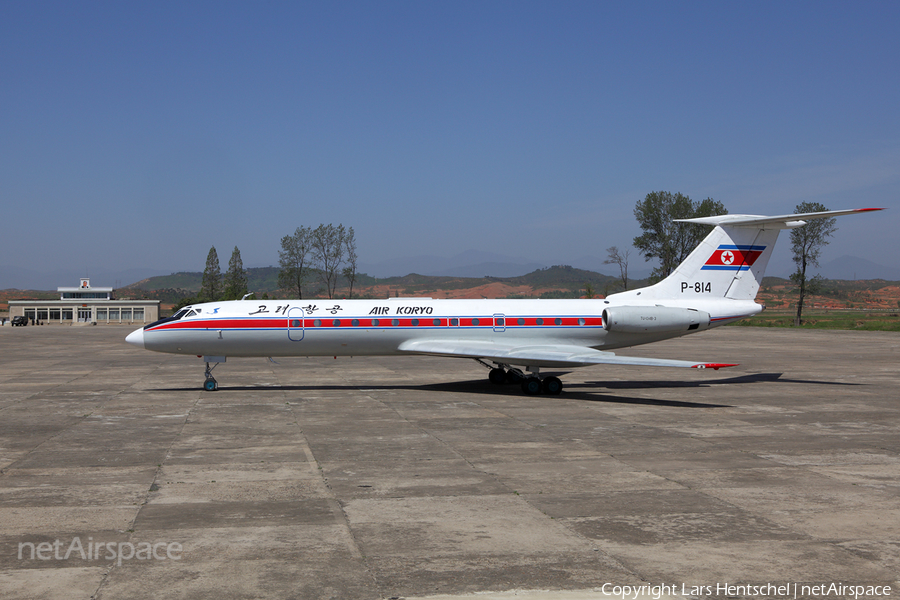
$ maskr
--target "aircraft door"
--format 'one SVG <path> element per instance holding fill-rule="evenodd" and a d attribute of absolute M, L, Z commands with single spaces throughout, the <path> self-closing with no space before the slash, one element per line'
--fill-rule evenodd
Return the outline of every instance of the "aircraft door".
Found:
<path fill-rule="evenodd" d="M 505 318 L 505 314 L 499 313 L 495 313 L 493 316 L 493 330 L 496 332 L 504 332 L 506 329 Z"/>
<path fill-rule="evenodd" d="M 304 320 L 305 314 L 302 308 L 298 307 L 293 307 L 289 309 L 287 322 L 288 330 L 288 336 L 291 341 L 301 341 L 304 337 Z"/>

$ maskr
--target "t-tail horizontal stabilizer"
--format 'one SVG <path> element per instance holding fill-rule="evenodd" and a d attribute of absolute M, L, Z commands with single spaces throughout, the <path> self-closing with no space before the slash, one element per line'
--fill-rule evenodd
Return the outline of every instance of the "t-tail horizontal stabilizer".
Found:
<path fill-rule="evenodd" d="M 674 222 L 682 222 L 712 225 L 738 227 L 754 227 L 766 225 L 775 225 L 777 229 L 791 229 L 805 225 L 807 220 L 826 218 L 884 210 L 883 208 L 863 208 L 859 209 L 840 210 L 772 216 L 767 216 L 736 214 L 730 214 L 689 219 L 678 219 Z"/>

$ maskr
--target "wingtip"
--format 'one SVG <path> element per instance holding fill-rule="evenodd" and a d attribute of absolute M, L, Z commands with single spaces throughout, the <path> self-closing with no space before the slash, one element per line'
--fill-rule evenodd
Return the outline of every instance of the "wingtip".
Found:
<path fill-rule="evenodd" d="M 739 366 L 739 364 L 713 363 L 702 363 L 693 366 L 692 368 L 705 369 L 710 369 L 717 370 L 721 368 L 726 368 L 730 367 Z"/>

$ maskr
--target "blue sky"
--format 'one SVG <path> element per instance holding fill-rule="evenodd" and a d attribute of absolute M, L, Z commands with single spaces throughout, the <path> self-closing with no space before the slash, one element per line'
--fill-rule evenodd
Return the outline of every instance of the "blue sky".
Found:
<path fill-rule="evenodd" d="M 238 245 L 246 267 L 276 264 L 279 239 L 299 226 L 339 222 L 355 228 L 361 261 L 371 263 L 408 255 L 451 256 L 473 248 L 557 265 L 587 255 L 604 256 L 608 246 L 628 247 L 639 232 L 632 209 L 649 191 L 666 190 L 722 201 L 732 213 L 783 214 L 803 201 L 821 202 L 831 208 L 891 207 L 885 214 L 844 218 L 823 260 L 849 254 L 895 266 L 900 180 L 900 2 L 315 2 L 0 2 L 0 191 L 4 220 L 0 265 L 25 265 L 34 270 L 110 271 L 139 267 L 165 271 L 202 270 L 209 247 L 215 244 L 223 264 Z M 775 260 L 789 262 L 785 235 Z"/>

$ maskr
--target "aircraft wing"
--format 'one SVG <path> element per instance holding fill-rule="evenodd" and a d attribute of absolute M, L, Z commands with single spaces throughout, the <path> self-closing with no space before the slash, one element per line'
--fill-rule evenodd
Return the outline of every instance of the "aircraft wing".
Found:
<path fill-rule="evenodd" d="M 611 352 L 600 351 L 589 347 L 573 345 L 545 344 L 509 344 L 475 340 L 411 340 L 400 344 L 399 350 L 407 353 L 479 359 L 485 359 L 505 364 L 561 368 L 562 367 L 579 367 L 600 364 L 643 366 L 717 369 L 737 365 L 678 360 L 618 356 Z"/>

